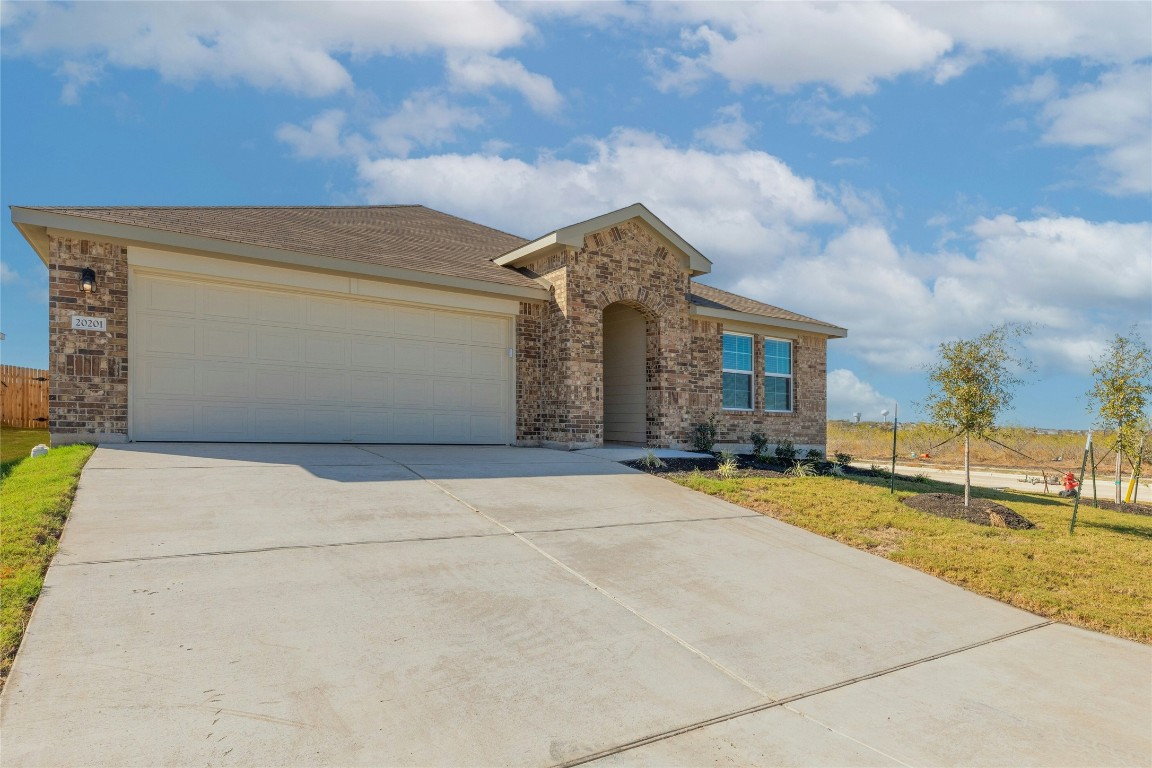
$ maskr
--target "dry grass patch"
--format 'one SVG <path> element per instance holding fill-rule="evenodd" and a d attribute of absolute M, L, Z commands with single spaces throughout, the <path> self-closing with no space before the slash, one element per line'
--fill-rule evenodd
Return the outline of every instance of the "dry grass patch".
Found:
<path fill-rule="evenodd" d="M 973 591 L 1055 620 L 1152 644 L 1152 518 L 1081 505 L 1075 535 L 1069 537 L 1070 501 L 1022 493 L 973 489 L 973 495 L 994 500 L 1035 523 L 1036 529 L 1026 530 L 984 526 L 922 513 L 902 503 L 902 499 L 926 492 L 961 492 L 951 484 L 896 482 L 897 494 L 890 494 L 885 480 L 825 477 L 773 479 L 759 478 L 714 479 L 684 474 L 675 478 L 679 483 L 936 576 Z"/>

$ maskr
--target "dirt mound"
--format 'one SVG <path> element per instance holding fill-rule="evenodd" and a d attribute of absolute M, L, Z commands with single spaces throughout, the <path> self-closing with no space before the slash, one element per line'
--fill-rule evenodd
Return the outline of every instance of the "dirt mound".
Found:
<path fill-rule="evenodd" d="M 905 504 L 917 510 L 945 518 L 965 520 L 975 524 L 1016 529 L 1031 529 L 1037 527 L 1033 523 L 1007 507 L 989 500 L 973 498 L 969 507 L 965 507 L 962 496 L 943 493 L 926 493 L 904 499 Z"/>
<path fill-rule="evenodd" d="M 1152 516 L 1152 506 L 1144 502 L 1131 502 L 1118 504 L 1112 500 L 1099 499 L 1098 504 L 1100 508 L 1132 514 L 1148 516 Z M 1080 501 L 1080 508 L 1093 506 L 1093 501 L 1090 496 L 1082 495 Z M 1072 503 L 1071 498 L 1068 503 Z"/>

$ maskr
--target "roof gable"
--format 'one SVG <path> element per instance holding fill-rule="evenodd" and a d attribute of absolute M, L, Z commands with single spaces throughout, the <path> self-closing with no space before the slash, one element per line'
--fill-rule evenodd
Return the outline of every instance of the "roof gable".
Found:
<path fill-rule="evenodd" d="M 513 249 L 494 259 L 495 263 L 504 266 L 514 267 L 541 253 L 565 246 L 583 248 L 585 236 L 632 219 L 641 219 L 675 250 L 686 257 L 691 275 L 705 274 L 711 271 L 712 262 L 704 256 L 639 202 L 630 206 L 559 229 Z"/>

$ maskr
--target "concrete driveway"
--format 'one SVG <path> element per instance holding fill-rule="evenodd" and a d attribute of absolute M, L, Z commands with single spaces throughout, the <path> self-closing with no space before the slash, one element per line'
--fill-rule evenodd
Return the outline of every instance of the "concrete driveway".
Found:
<path fill-rule="evenodd" d="M 139 444 L 99 448 L 84 471 L 72 516 L 2 700 L 4 766 L 617 765 L 1146 766 L 1152 763 L 1152 648 L 1042 620 L 898 565 L 602 459 L 538 449 L 380 446 Z"/>

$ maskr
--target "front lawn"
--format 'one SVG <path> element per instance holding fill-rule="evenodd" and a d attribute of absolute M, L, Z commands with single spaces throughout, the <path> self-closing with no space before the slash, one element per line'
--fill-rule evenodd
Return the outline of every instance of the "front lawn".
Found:
<path fill-rule="evenodd" d="M 29 456 L 32 448 L 38 444 L 50 444 L 49 432 L 45 429 L 28 429 L 6 426 L 0 426 L 0 476 L 4 475 L 19 461 Z"/>
<path fill-rule="evenodd" d="M 1090 500 L 1080 505 L 1075 535 L 1067 534 L 1072 508 L 1071 501 L 1021 493 L 973 489 L 973 495 L 998 501 L 1038 525 L 1034 530 L 1018 530 L 977 525 L 963 520 L 944 519 L 912 509 L 899 500 L 913 495 L 932 492 L 963 492 L 960 487 L 946 483 L 897 481 L 895 496 L 889 493 L 887 480 L 849 477 L 769 478 L 716 479 L 685 473 L 674 476 L 677 482 L 936 576 L 973 591 L 1059 621 L 1147 643 L 1152 642 L 1152 517 L 1093 508 Z"/>
<path fill-rule="evenodd" d="M 45 456 L 21 461 L 8 469 L 0 481 L 0 529 L 3 533 L 0 545 L 0 679 L 6 679 L 26 624 L 41 589 L 45 572 L 56 550 L 58 539 L 71 506 L 81 470 L 95 448 L 88 445 L 73 445 L 53 449 Z"/>

